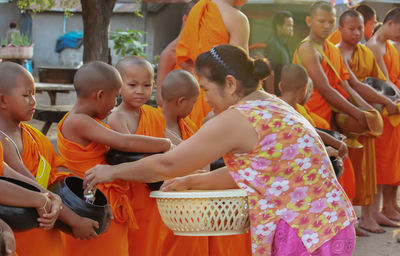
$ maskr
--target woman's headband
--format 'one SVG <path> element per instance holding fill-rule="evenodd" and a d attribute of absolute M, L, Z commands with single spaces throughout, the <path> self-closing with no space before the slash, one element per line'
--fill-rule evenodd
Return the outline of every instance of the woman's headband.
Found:
<path fill-rule="evenodd" d="M 217 60 L 220 65 L 222 65 L 227 72 L 232 75 L 237 79 L 236 75 L 235 74 L 232 69 L 230 69 L 228 65 L 223 61 L 221 57 L 220 57 L 215 49 L 215 47 L 213 47 L 210 51 L 211 54 L 213 58 Z"/>

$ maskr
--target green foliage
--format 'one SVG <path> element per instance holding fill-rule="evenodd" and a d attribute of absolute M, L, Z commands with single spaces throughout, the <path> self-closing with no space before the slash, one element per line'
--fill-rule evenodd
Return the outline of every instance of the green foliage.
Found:
<path fill-rule="evenodd" d="M 145 57 L 145 48 L 147 44 L 140 42 L 140 38 L 142 37 L 145 32 L 132 29 L 123 30 L 119 29 L 115 29 L 117 30 L 110 32 L 110 39 L 114 41 L 114 45 L 113 49 L 116 50 L 116 53 L 122 55 L 120 56 L 133 55 Z"/>
<path fill-rule="evenodd" d="M 9 43 L 8 42 L 7 38 L 2 38 L 1 41 L 1 46 L 5 46 Z"/>
<path fill-rule="evenodd" d="M 12 38 L 11 45 L 16 46 L 30 46 L 32 43 L 30 39 L 27 35 L 20 35 L 19 33 L 15 33 Z"/>
<path fill-rule="evenodd" d="M 58 1 L 52 0 L 17 0 L 17 4 L 19 8 L 23 10 L 28 9 L 32 6 L 35 6 L 35 9 L 31 10 L 34 12 L 39 12 L 52 9 L 56 4 L 57 1 L 58 3 L 58 7 L 62 8 L 64 12 L 65 12 L 67 16 L 71 14 L 70 13 L 69 10 L 73 7 L 78 4 L 79 0 L 62 0 Z"/>

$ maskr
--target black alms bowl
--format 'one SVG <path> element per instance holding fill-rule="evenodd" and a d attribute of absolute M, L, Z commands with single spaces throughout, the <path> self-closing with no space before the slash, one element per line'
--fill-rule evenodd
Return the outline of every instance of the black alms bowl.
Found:
<path fill-rule="evenodd" d="M 133 162 L 141 159 L 152 154 L 145 153 L 125 152 L 120 151 L 113 149 L 112 149 L 107 153 L 106 158 L 106 160 L 108 164 L 112 165 L 116 165 L 127 162 Z M 163 183 L 163 181 L 152 183 L 147 183 L 147 185 L 151 191 L 155 191 L 160 189 L 160 188 Z"/>
<path fill-rule="evenodd" d="M 10 206 L 0 205 L 0 218 L 8 224 L 13 230 L 18 231 L 22 231 L 32 229 L 38 227 L 38 223 L 37 220 L 39 216 L 35 208 L 31 208 L 15 207 Z M 22 187 L 29 190 L 40 192 L 40 190 L 32 185 L 19 180 L 14 179 L 6 177 L 0 177 L 0 179 L 14 184 Z"/>
<path fill-rule="evenodd" d="M 107 199 L 103 193 L 99 190 L 96 190 L 95 197 L 96 198 L 93 204 L 86 202 L 83 193 L 83 180 L 77 177 L 66 177 L 65 179 L 57 182 L 48 188 L 49 190 L 57 194 L 61 197 L 63 203 L 73 211 L 80 216 L 92 219 L 99 223 L 99 228 L 95 230 L 97 234 L 100 234 L 103 230 L 105 226 L 107 219 L 106 207 L 108 203 Z M 63 223 L 56 223 L 56 227 L 60 228 L 62 230 L 67 233 L 71 233 L 71 229 Z"/>

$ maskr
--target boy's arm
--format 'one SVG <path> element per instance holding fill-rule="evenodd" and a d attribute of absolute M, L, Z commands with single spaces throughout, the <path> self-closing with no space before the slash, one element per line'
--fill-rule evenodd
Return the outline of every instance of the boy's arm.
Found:
<path fill-rule="evenodd" d="M 122 134 L 105 127 L 92 118 L 91 118 L 86 115 L 76 114 L 68 121 L 68 127 L 64 122 L 63 131 L 68 130 L 69 134 L 74 134 L 74 136 L 86 141 L 99 143 L 121 151 L 130 152 L 155 153 L 168 151 L 171 147 L 171 140 L 164 138 L 159 138 L 140 135 Z"/>
<path fill-rule="evenodd" d="M 397 87 L 389 78 L 390 78 L 384 59 L 385 52 L 384 52 L 383 48 L 379 47 L 376 43 L 374 44 L 372 43 L 368 44 L 368 42 L 366 46 L 373 52 L 377 63 L 379 67 L 385 76 L 387 80 L 386 79 L 386 83 L 392 87 L 395 91 L 398 96 L 400 94 L 400 90 Z"/>
<path fill-rule="evenodd" d="M 345 113 L 346 113 L 358 120 L 364 120 L 363 125 L 365 125 L 365 118 L 363 112 L 353 105 L 336 90 L 329 85 L 329 82 L 324 72 L 320 63 L 319 57 L 315 49 L 309 42 L 304 42 L 299 48 L 298 53 L 302 63 L 308 72 L 313 81 L 314 86 L 326 101 L 331 105 Z"/>
<path fill-rule="evenodd" d="M 241 12 L 237 10 L 234 11 L 236 12 L 232 12 L 232 15 L 229 15 L 228 19 L 225 24 L 227 31 L 229 34 L 230 39 L 229 44 L 243 48 L 246 52 L 249 52 L 248 48 L 250 32 L 250 27 L 249 22 L 246 16 Z"/>
<path fill-rule="evenodd" d="M 6 255 L 4 256 L 13 256 L 15 252 L 16 248 L 15 239 L 13 232 L 9 226 L 4 221 L 0 219 L 0 236 L 2 236 L 2 242 L 4 242 L 4 246 Z"/>

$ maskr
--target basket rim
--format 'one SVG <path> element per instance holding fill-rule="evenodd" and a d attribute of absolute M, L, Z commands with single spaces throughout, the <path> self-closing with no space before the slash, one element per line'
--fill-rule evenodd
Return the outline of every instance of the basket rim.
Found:
<path fill-rule="evenodd" d="M 247 196 L 245 190 L 241 189 L 229 189 L 227 190 L 198 190 L 176 191 L 171 191 L 167 192 L 161 191 L 153 191 L 150 193 L 150 197 L 153 198 L 189 198 L 187 199 L 194 198 L 210 198 L 233 197 L 243 197 Z"/>

